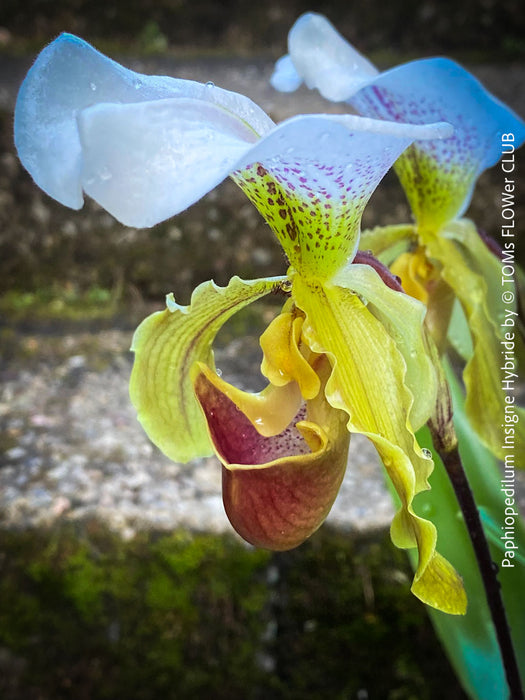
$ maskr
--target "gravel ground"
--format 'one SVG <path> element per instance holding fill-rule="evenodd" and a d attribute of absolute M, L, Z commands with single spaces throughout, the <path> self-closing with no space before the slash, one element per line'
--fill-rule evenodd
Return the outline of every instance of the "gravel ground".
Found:
<path fill-rule="evenodd" d="M 221 506 L 220 467 L 215 458 L 199 459 L 187 465 L 175 464 L 163 456 L 149 441 L 136 420 L 127 392 L 132 357 L 127 351 L 132 333 L 110 330 L 91 334 L 72 334 L 54 338 L 30 335 L 24 338 L 25 348 L 45 358 L 24 366 L 18 362 L 3 369 L 0 402 L 0 429 L 4 451 L 0 456 L 0 525 L 5 527 L 49 525 L 60 518 L 73 519 L 97 516 L 128 538 L 142 528 L 166 529 L 185 527 L 198 531 L 222 532 L 231 529 Z M 347 476 L 329 520 L 334 525 L 347 528 L 370 529 L 387 526 L 393 514 L 392 504 L 383 483 L 381 469 L 374 451 L 367 439 L 356 436 L 353 440 Z M 246 369 L 252 361 L 255 375 L 256 340 L 249 337 L 232 343 L 217 352 L 217 364 L 239 387 L 252 388 L 254 375 Z M 237 359 L 240 355 L 247 358 L 239 373 Z"/>

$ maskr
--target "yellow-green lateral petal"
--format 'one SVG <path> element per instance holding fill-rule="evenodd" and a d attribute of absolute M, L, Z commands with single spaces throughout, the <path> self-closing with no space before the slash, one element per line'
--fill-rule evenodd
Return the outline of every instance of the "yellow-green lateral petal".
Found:
<path fill-rule="evenodd" d="M 410 411 L 410 423 L 416 431 L 427 422 L 435 406 L 437 386 L 435 368 L 427 351 L 423 323 L 426 311 L 425 306 L 415 299 L 401 292 L 396 291 L 386 286 L 376 271 L 371 266 L 360 264 L 352 264 L 336 275 L 333 282 L 354 292 L 367 302 L 367 308 L 382 324 L 396 344 L 406 364 L 405 384 L 413 396 L 413 401 Z"/>
<path fill-rule="evenodd" d="M 350 290 L 331 284 L 322 284 L 313 280 L 306 281 L 297 274 L 293 279 L 293 297 L 297 305 L 307 316 L 302 330 L 306 340 L 314 352 L 327 352 L 334 369 L 325 389 L 329 404 L 344 411 L 349 415 L 348 426 L 349 431 L 363 433 L 374 442 L 402 504 L 392 523 L 391 532 L 393 543 L 402 548 L 418 547 L 419 562 L 414 581 L 413 592 L 426 603 L 445 611 L 462 615 L 465 610 L 465 600 L 456 594 L 462 587 L 461 579 L 451 567 L 449 576 L 442 575 L 441 560 L 435 556 L 436 532 L 432 523 L 416 515 L 413 509 L 413 501 L 418 492 L 428 488 L 427 480 L 433 468 L 432 460 L 419 448 L 408 419 L 413 396 L 405 384 L 406 364 L 395 343 L 383 325 Z"/>
<path fill-rule="evenodd" d="M 517 310 L 512 304 L 504 301 L 502 295 L 506 288 L 501 285 L 502 263 L 486 246 L 479 236 L 473 224 L 466 219 L 448 224 L 440 233 L 439 237 L 431 237 L 426 241 L 429 254 L 442 265 L 442 277 L 450 286 L 461 303 L 472 336 L 473 352 L 465 367 L 463 375 L 466 389 L 466 413 L 475 431 L 486 446 L 502 460 L 509 451 L 504 445 L 510 445 L 514 454 L 525 454 L 525 411 L 515 404 L 518 376 L 518 359 L 521 342 L 517 328 Z M 514 346 L 509 356 L 505 357 L 505 347 L 502 343 L 505 331 L 512 333 Z M 512 428 L 511 441 L 505 430 L 508 425 Z M 506 402 L 506 396 L 510 397 L 511 403 Z"/>
<path fill-rule="evenodd" d="M 190 306 L 178 306 L 170 295 L 167 300 L 168 309 L 148 316 L 136 330 L 131 347 L 135 357 L 130 383 L 130 396 L 142 426 L 152 441 L 171 459 L 184 462 L 213 452 L 200 406 L 195 398 L 190 373 L 197 360 L 214 367 L 211 345 L 219 329 L 235 313 L 253 301 L 271 292 L 282 281 L 276 278 L 247 281 L 234 277 L 225 289 L 218 287 L 211 281 L 203 283 L 194 290 Z"/>

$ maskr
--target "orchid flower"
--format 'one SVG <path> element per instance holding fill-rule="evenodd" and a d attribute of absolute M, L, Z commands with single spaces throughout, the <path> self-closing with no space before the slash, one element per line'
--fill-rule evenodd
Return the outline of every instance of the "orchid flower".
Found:
<path fill-rule="evenodd" d="M 15 113 L 15 140 L 21 160 L 41 188 L 69 207 L 80 208 L 84 191 L 127 226 L 152 226 L 189 206 L 230 175 L 260 211 L 281 244 L 290 264 L 287 276 L 247 281 L 234 277 L 224 289 L 206 281 L 195 290 L 189 306 L 181 306 L 168 294 L 167 308 L 148 317 L 135 332 L 132 349 L 136 355 L 129 390 L 140 421 L 152 441 L 171 459 L 182 461 L 215 453 L 222 464 L 224 505 L 234 527 L 249 543 L 278 550 L 298 545 L 321 525 L 334 501 L 346 467 L 350 433 L 363 433 L 374 443 L 402 504 L 391 525 L 392 541 L 401 548 L 418 548 L 419 560 L 411 591 L 427 604 L 453 614 L 465 613 L 466 599 L 460 576 L 436 550 L 437 533 L 433 524 L 416 513 L 415 497 L 427 488 L 434 462 L 415 440 L 414 431 L 426 422 L 435 407 L 437 384 L 423 326 L 424 305 L 404 293 L 386 269 L 371 256 L 357 255 L 362 210 L 384 173 L 413 140 L 449 137 L 450 125 L 411 126 L 352 116 L 303 115 L 277 125 L 248 98 L 216 87 L 173 78 L 139 75 L 111 61 L 76 36 L 62 35 L 40 54 L 21 87 Z M 257 395 L 238 390 L 217 375 L 211 346 L 219 329 L 231 316 L 249 304 L 277 290 L 287 295 L 287 301 L 261 337 L 266 388 Z"/>
<path fill-rule="evenodd" d="M 502 387 L 515 387 L 516 365 L 513 361 L 502 369 L 502 343 L 511 339 L 516 348 L 522 343 L 517 329 L 517 306 L 513 301 L 517 296 L 511 271 L 515 263 L 514 221 L 503 221 L 502 236 L 506 278 L 502 273 L 502 262 L 468 219 L 460 218 L 468 206 L 477 177 L 506 154 L 509 163 L 515 150 L 525 140 L 525 122 L 485 90 L 479 82 L 458 64 L 445 58 L 417 60 L 381 73 L 338 34 L 332 25 L 321 15 L 305 14 L 297 21 L 289 33 L 289 54 L 278 61 L 272 80 L 274 87 L 286 91 L 293 91 L 304 81 L 309 88 L 317 88 L 327 100 L 349 102 L 360 114 L 379 119 L 418 124 L 443 120 L 454 125 L 454 135 L 446 140 L 417 141 L 406 149 L 394 166 L 410 203 L 416 224 L 378 228 L 363 234 L 360 245 L 370 249 L 400 277 L 405 291 L 428 305 L 427 323 L 441 351 L 448 341 L 465 359 L 463 378 L 466 389 L 466 412 L 480 439 L 502 460 L 505 456 L 506 433 L 508 409 Z M 518 454 L 525 452 L 525 412 L 516 406 L 513 421 L 514 448 Z M 505 178 L 502 197 L 512 206 L 515 186 L 513 174 Z M 503 171 L 512 172 L 509 165 Z"/>

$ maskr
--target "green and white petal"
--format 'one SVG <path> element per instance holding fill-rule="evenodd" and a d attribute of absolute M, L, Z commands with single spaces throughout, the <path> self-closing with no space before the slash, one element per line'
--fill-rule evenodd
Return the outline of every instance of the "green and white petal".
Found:
<path fill-rule="evenodd" d="M 361 216 L 370 197 L 383 177 L 402 152 L 415 140 L 446 138 L 450 133 L 450 126 L 442 123 L 406 127 L 402 124 L 361 118 L 350 115 L 301 115 L 282 123 L 259 141 L 244 155 L 232 177 L 258 209 L 270 226 L 281 244 L 291 265 L 303 276 L 327 280 L 354 258 L 359 242 Z"/>
<path fill-rule="evenodd" d="M 202 412 L 194 394 L 192 382 L 192 369 L 197 361 L 214 368 L 212 344 L 217 332 L 230 317 L 252 302 L 272 292 L 282 281 L 282 277 L 246 281 L 234 276 L 227 287 L 222 288 L 209 281 L 201 284 L 195 289 L 189 306 L 179 306 L 169 294 L 166 310 L 154 313 L 144 320 L 136 330 L 131 347 L 135 357 L 130 383 L 130 397 L 137 411 L 138 418 L 150 439 L 171 459 L 184 462 L 199 456 L 210 455 L 213 451 Z"/>
<path fill-rule="evenodd" d="M 432 460 L 418 446 L 408 418 L 413 398 L 405 383 L 406 364 L 393 339 L 383 325 L 367 308 L 356 294 L 340 286 L 307 281 L 296 275 L 293 279 L 293 299 L 306 316 L 303 331 L 306 340 L 313 351 L 327 353 L 332 364 L 332 374 L 326 386 L 326 397 L 330 404 L 348 413 L 348 430 L 366 435 L 375 445 L 401 502 L 401 506 L 391 526 L 391 537 L 395 545 L 402 548 L 418 547 L 419 561 L 412 587 L 413 593 L 426 603 L 451 614 L 464 614 L 466 607 L 466 598 L 461 579 L 450 564 L 436 552 L 436 529 L 432 523 L 416 514 L 413 507 L 414 498 L 421 491 L 429 488 L 427 480 L 433 468 Z"/>

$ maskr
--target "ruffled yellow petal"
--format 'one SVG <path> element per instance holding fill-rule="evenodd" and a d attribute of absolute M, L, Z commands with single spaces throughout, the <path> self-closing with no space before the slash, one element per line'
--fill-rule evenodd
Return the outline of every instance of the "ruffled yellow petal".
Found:
<path fill-rule="evenodd" d="M 433 524 L 414 513 L 413 502 L 417 493 L 428 488 L 428 478 L 434 466 L 430 457 L 419 448 L 408 418 L 413 398 L 405 383 L 406 364 L 393 339 L 382 324 L 366 307 L 359 297 L 349 290 L 332 284 L 306 281 L 296 274 L 293 279 L 292 295 L 297 305 L 306 315 L 303 332 L 308 343 L 314 351 L 327 353 L 332 363 L 332 373 L 326 387 L 326 397 L 331 405 L 348 413 L 348 430 L 364 434 L 374 442 L 401 502 L 401 506 L 392 523 L 391 534 L 394 544 L 403 548 L 418 547 L 419 559 L 412 590 L 419 598 L 430 605 L 450 613 L 463 614 L 466 608 L 466 598 L 461 579 L 452 567 L 445 565 L 435 550 L 437 535 Z"/>
<path fill-rule="evenodd" d="M 149 437 L 167 456 L 176 461 L 187 461 L 195 457 L 211 454 L 212 450 L 202 413 L 194 394 L 190 375 L 192 366 L 199 360 L 213 367 L 213 354 L 211 345 L 219 329 L 235 313 L 250 303 L 274 290 L 282 282 L 277 277 L 246 282 L 235 276 L 225 288 L 218 287 L 212 282 L 205 282 L 195 289 L 190 306 L 178 306 L 169 295 L 166 310 L 152 314 L 141 323 L 134 335 L 132 346 L 135 357 L 130 383 L 130 398 L 137 411 L 138 418 Z"/>

